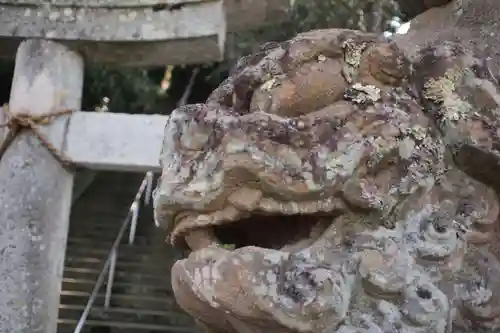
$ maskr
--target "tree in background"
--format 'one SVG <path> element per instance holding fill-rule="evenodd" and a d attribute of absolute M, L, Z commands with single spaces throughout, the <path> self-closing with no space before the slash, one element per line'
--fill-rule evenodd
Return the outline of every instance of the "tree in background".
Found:
<path fill-rule="evenodd" d="M 183 98 L 187 103 L 203 102 L 214 88 L 227 76 L 230 68 L 238 58 L 256 50 L 260 44 L 269 41 L 282 41 L 290 38 L 298 33 L 314 29 L 331 28 L 347 28 L 380 33 L 393 29 L 390 22 L 396 17 L 400 16 L 395 0 L 296 0 L 290 15 L 290 20 L 279 24 L 272 24 L 253 31 L 231 34 L 228 38 L 226 59 L 222 63 L 171 67 L 150 69 L 112 67 L 101 65 L 91 65 L 86 67 L 83 101 L 83 110 L 93 110 L 105 103 L 110 112 L 139 113 L 169 113 Z M 5 83 L 0 91 L 0 103 L 8 102 L 9 91 L 13 70 L 13 61 L 0 62 L 0 78 Z"/>

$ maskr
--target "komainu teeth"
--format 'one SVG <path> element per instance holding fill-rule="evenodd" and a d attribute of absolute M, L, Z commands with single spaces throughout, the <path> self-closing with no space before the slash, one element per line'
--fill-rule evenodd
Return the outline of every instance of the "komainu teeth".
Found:
<path fill-rule="evenodd" d="M 229 222 L 233 222 L 238 220 L 244 216 L 239 210 L 232 206 L 228 206 L 222 210 L 211 213 L 195 215 L 195 214 L 183 217 L 182 219 L 177 220 L 176 227 L 171 234 L 171 242 L 176 245 L 177 239 L 184 237 L 193 230 L 200 229 L 210 228 L 211 226 L 218 225 Z"/>
<path fill-rule="evenodd" d="M 315 201 L 293 202 L 294 201 L 286 202 L 280 202 L 275 200 L 271 198 L 265 198 L 260 201 L 259 205 L 259 209 L 269 213 L 279 213 L 287 215 L 308 214 L 313 214 L 319 212 L 330 212 L 338 210 L 343 210 L 345 207 L 341 200 L 336 198 L 331 198 L 320 200 Z"/>
<path fill-rule="evenodd" d="M 192 251 L 196 251 L 201 249 L 206 248 L 219 243 L 211 228 L 202 228 L 200 229 L 196 229 L 189 232 L 185 238 L 186 243 Z"/>
<path fill-rule="evenodd" d="M 224 222 L 229 222 L 237 220 L 241 217 L 239 210 L 232 206 L 228 206 L 222 210 L 206 214 L 192 215 L 185 218 L 178 224 L 178 228 L 173 232 L 180 233 L 185 231 L 194 229 L 202 227 L 209 227 L 209 226 L 222 224 Z"/>
<path fill-rule="evenodd" d="M 238 209 L 244 211 L 251 211 L 255 209 L 261 199 L 262 195 L 262 191 L 256 189 L 246 188 L 241 188 L 231 193 L 227 199 L 229 203 Z"/>

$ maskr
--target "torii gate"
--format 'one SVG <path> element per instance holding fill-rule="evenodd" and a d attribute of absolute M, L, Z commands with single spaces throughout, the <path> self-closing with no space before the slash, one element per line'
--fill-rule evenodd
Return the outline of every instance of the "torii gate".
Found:
<path fill-rule="evenodd" d="M 37 119 L 18 117 L 27 112 L 32 116 L 42 116 L 56 110 L 80 110 L 82 92 L 84 60 L 132 65 L 158 65 L 207 62 L 223 59 L 226 33 L 258 26 L 270 21 L 275 22 L 286 17 L 286 13 L 291 4 L 289 0 L 0 0 L 0 56 L 12 56 L 17 52 L 9 110 L 21 126 Z M 56 333 L 58 310 L 69 220 L 74 173 L 63 166 L 31 130 L 24 130 L 10 143 L 0 160 L 0 333 Z M 159 159 L 166 117 L 157 115 L 109 114 L 76 111 L 56 118 L 52 124 L 38 127 L 54 149 L 65 156 L 75 165 L 92 169 L 126 171 L 159 171 Z M 0 138 L 5 138 L 7 132 L 0 129 Z"/>

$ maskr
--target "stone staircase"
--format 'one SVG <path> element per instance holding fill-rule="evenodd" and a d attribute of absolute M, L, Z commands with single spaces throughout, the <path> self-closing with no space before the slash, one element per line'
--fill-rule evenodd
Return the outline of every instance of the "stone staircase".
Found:
<path fill-rule="evenodd" d="M 128 229 L 122 240 L 118 252 L 111 299 L 109 309 L 104 307 L 106 284 L 102 287 L 91 311 L 83 331 L 87 333 L 98 333 L 197 332 L 193 320 L 177 306 L 170 287 L 170 266 L 179 255 L 164 242 L 164 236 L 154 225 L 151 207 L 142 206 L 140 212 L 134 244 L 128 245 Z M 73 332 L 88 300 L 98 277 L 144 175 L 104 172 L 97 175 L 96 179 L 79 199 L 73 205 L 62 286 L 58 333 L 68 333 Z"/>

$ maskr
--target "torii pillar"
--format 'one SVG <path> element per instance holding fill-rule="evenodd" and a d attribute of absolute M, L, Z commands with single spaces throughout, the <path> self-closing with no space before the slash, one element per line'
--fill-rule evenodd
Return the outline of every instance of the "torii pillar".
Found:
<path fill-rule="evenodd" d="M 63 168 L 30 132 L 26 131 L 15 139 L 0 161 L 0 332 L 56 332 L 58 320 L 50 320 L 48 311 L 57 317 L 67 235 L 74 175 Z M 83 63 L 80 56 L 61 45 L 49 41 L 37 40 L 27 40 L 20 45 L 17 55 L 9 108 L 13 114 L 27 109 L 33 114 L 41 114 L 54 109 L 80 109 L 83 80 Z M 59 149 L 63 147 L 68 118 L 53 124 L 48 135 L 55 148 Z"/>

